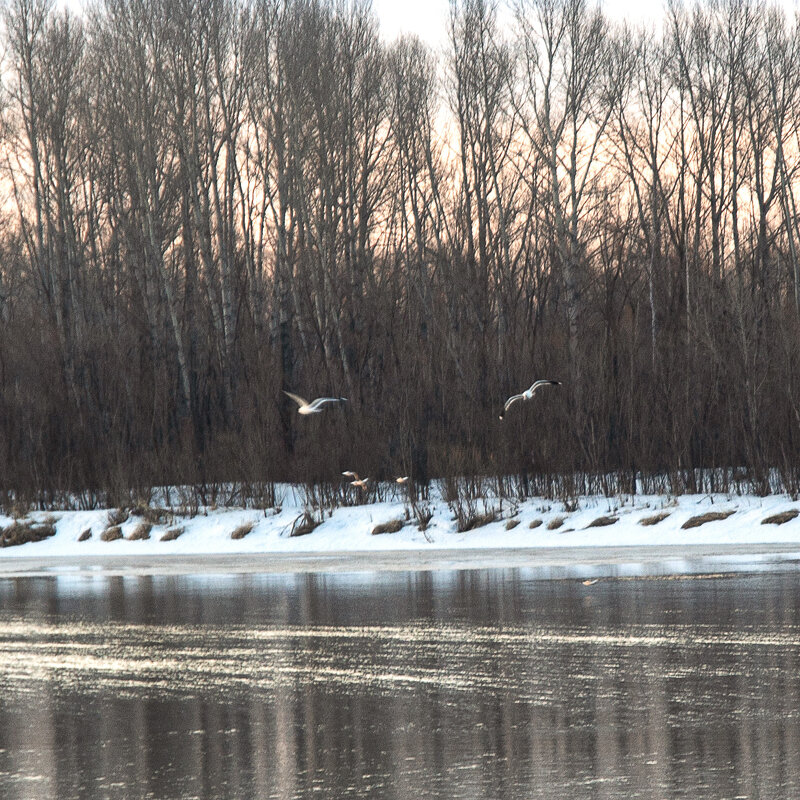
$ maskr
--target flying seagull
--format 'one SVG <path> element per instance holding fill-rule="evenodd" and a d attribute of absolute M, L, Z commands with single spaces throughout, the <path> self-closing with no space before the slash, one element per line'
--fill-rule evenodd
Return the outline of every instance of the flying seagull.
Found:
<path fill-rule="evenodd" d="M 298 414 L 305 415 L 316 413 L 320 413 L 323 409 L 324 404 L 328 403 L 345 402 L 348 398 L 340 397 L 323 397 L 317 398 L 310 402 L 299 396 L 290 392 L 283 390 L 283 392 L 298 404 Z"/>
<path fill-rule="evenodd" d="M 402 476 L 394 478 L 396 483 L 401 485 L 406 484 L 409 480 L 409 476 Z"/>
<path fill-rule="evenodd" d="M 506 400 L 503 411 L 498 415 L 501 421 L 504 417 L 510 406 L 518 400 L 530 400 L 539 388 L 546 385 L 561 385 L 561 381 L 547 380 L 536 380 L 525 392 L 511 396 Z"/>
<path fill-rule="evenodd" d="M 349 470 L 342 472 L 342 476 L 351 477 L 354 479 L 349 484 L 357 488 L 365 488 L 367 483 L 370 479 L 368 478 L 360 479 L 358 473 Z"/>

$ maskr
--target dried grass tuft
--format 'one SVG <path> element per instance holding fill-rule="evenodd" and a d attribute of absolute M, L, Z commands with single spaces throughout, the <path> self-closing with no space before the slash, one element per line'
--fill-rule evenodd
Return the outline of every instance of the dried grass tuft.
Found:
<path fill-rule="evenodd" d="M 120 526 L 129 519 L 130 513 L 128 509 L 121 508 L 110 510 L 107 515 L 109 527 Z"/>
<path fill-rule="evenodd" d="M 588 528 L 609 526 L 614 524 L 618 521 L 617 517 L 606 516 L 602 516 L 597 518 L 591 522 L 586 526 L 588 530 Z"/>
<path fill-rule="evenodd" d="M 32 542 L 38 542 L 50 537 L 56 533 L 55 525 L 51 522 L 46 521 L 37 523 L 30 521 L 15 521 L 9 526 L 0 531 L 0 547 L 16 546 Z"/>
<path fill-rule="evenodd" d="M 82 542 L 92 538 L 92 534 L 91 529 L 85 529 L 79 536 L 77 542 Z"/>
<path fill-rule="evenodd" d="M 540 519 L 535 519 L 530 522 L 528 528 L 533 529 L 540 527 L 543 523 L 544 522 Z"/>
<path fill-rule="evenodd" d="M 512 519 L 513 520 L 508 520 L 505 526 L 506 531 L 507 530 L 511 530 L 517 527 L 520 523 L 520 522 L 521 521 Z"/>
<path fill-rule="evenodd" d="M 565 521 L 565 517 L 555 517 L 546 526 L 548 530 L 555 530 L 561 527 Z"/>
<path fill-rule="evenodd" d="M 761 524 L 773 524 L 780 525 L 795 519 L 800 513 L 797 509 L 791 509 L 774 515 L 773 515 L 762 520 Z"/>
<path fill-rule="evenodd" d="M 665 519 L 670 516 L 670 512 L 662 512 L 641 519 L 639 522 L 640 525 L 645 526 L 651 526 L 657 524 Z"/>
<path fill-rule="evenodd" d="M 172 527 L 167 530 L 161 537 L 160 541 L 172 541 L 180 537 L 185 531 L 185 527 Z"/>
<path fill-rule="evenodd" d="M 149 539 L 153 525 L 149 522 L 142 522 L 136 526 L 132 532 L 128 537 L 128 541 L 144 540 Z"/>
<path fill-rule="evenodd" d="M 710 522 L 723 520 L 735 513 L 735 510 L 728 510 L 730 511 L 710 512 L 690 518 L 680 527 L 683 529 L 691 529 Z"/>
<path fill-rule="evenodd" d="M 372 530 L 372 535 L 375 535 L 389 533 L 395 533 L 400 531 L 404 525 L 404 520 L 400 519 L 395 519 L 376 525 Z"/>
<path fill-rule="evenodd" d="M 109 542 L 121 539 L 123 538 L 123 536 L 120 525 L 113 525 L 104 530 L 100 537 L 102 542 Z"/>
<path fill-rule="evenodd" d="M 242 539 L 246 536 L 253 530 L 255 523 L 253 522 L 247 522 L 238 526 L 231 534 L 231 539 L 237 540 Z"/>
<path fill-rule="evenodd" d="M 495 521 L 498 517 L 498 512 L 495 510 L 491 510 L 484 513 L 479 513 L 469 516 L 457 525 L 458 532 L 466 532 L 489 524 Z"/>

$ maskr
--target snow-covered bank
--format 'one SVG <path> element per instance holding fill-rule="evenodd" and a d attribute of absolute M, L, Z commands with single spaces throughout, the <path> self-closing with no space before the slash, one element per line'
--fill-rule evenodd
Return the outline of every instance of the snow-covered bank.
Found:
<path fill-rule="evenodd" d="M 546 554 L 554 568 L 559 563 L 623 563 L 626 551 L 599 560 L 594 550 L 632 548 L 628 554 L 660 548 L 667 562 L 695 556 L 710 560 L 718 552 L 726 563 L 757 563 L 763 554 L 778 553 L 784 562 L 800 557 L 800 515 L 782 524 L 764 523 L 764 519 L 800 509 L 800 503 L 785 496 L 753 497 L 707 495 L 670 498 L 637 496 L 620 498 L 585 497 L 573 511 L 560 502 L 532 499 L 518 505 L 504 503 L 500 519 L 466 532 L 458 532 L 452 509 L 440 499 L 429 502 L 432 517 L 425 532 L 418 529 L 412 513 L 407 521 L 407 507 L 401 500 L 338 508 L 307 536 L 289 535 L 303 510 L 299 502 L 285 501 L 279 510 L 209 509 L 193 517 L 170 514 L 147 531 L 148 538 L 130 538 L 142 534 L 142 516 L 132 515 L 120 524 L 117 541 L 104 541 L 101 537 L 111 526 L 108 510 L 29 513 L 26 521 L 54 524 L 55 534 L 41 541 L 0 549 L 0 573 L 27 572 L 25 559 L 68 564 L 99 558 L 130 559 L 133 563 L 154 559 L 168 568 L 172 558 L 202 571 L 204 558 L 253 555 L 253 569 L 270 570 L 268 554 L 285 563 L 310 564 L 322 570 L 334 562 L 340 570 L 350 562 L 355 569 L 418 568 L 449 568 L 465 566 L 537 564 Z M 404 526 L 396 533 L 373 535 L 376 525 L 400 519 Z M 684 528 L 689 521 L 710 513 L 727 517 Z M 226 561 L 230 569 L 251 569 L 247 558 Z M 16 521 L 0 516 L 0 527 L 5 529 Z M 168 530 L 181 534 L 169 541 L 161 540 Z M 231 538 L 237 529 L 242 538 Z"/>

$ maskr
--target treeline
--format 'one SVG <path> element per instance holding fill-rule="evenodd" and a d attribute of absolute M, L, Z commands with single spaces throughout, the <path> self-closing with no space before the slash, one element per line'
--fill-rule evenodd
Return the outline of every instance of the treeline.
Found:
<path fill-rule="evenodd" d="M 88 502 L 111 502 L 132 489 L 155 485 L 331 479 L 346 467 L 374 477 L 515 474 L 541 490 L 543 475 L 665 476 L 670 490 L 698 489 L 697 475 L 743 475 L 764 492 L 775 470 L 790 492 L 800 487 L 800 34 L 797 18 L 755 0 L 668 5 L 657 33 L 621 27 L 581 0 L 523 0 L 507 10 L 488 0 L 453 0 L 445 51 L 437 54 L 413 37 L 385 43 L 369 3 L 332 0 L 100 0 L 79 16 L 43 0 L 7 0 L 4 9 L 0 247 L 0 444 L 3 489 L 40 502 L 76 491 Z M 282 388 L 307 396 L 335 393 L 350 402 L 301 419 Z M 564 382 L 497 420 L 504 399 L 542 376 Z"/>

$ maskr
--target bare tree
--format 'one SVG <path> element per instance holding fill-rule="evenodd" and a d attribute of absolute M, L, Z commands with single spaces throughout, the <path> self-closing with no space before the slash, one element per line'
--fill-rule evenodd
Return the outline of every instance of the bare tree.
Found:
<path fill-rule="evenodd" d="M 587 280 L 587 214 L 594 204 L 593 190 L 598 180 L 598 152 L 614 107 L 610 94 L 609 73 L 609 38 L 607 22 L 599 9 L 590 10 L 584 0 L 525 0 L 516 7 L 524 65 L 522 91 L 518 103 L 525 133 L 531 146 L 539 151 L 549 173 L 550 206 L 560 269 L 563 280 L 568 327 L 571 375 L 577 412 L 581 415 L 585 391 L 581 349 L 582 330 L 585 325 L 583 296 Z"/>

